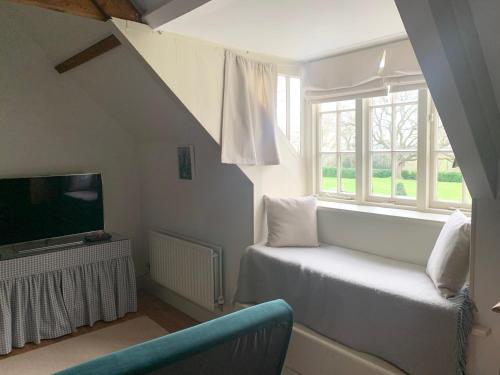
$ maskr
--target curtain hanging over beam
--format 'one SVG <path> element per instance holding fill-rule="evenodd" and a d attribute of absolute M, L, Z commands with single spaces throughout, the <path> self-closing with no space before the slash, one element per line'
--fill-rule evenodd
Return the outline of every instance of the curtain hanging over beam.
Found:
<path fill-rule="evenodd" d="M 235 54 L 230 51 L 226 51 L 223 104 L 222 129 L 222 155 L 221 159 L 223 163 L 246 165 L 276 165 L 280 163 L 279 153 L 276 138 L 276 98 L 277 68 L 275 64 L 264 63 L 248 59 Z"/>

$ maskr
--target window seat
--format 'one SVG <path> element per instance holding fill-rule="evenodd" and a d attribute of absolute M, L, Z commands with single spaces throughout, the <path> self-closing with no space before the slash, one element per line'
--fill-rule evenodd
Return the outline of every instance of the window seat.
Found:
<path fill-rule="evenodd" d="M 282 297 L 293 307 L 296 321 L 326 337 L 359 351 L 378 356 L 406 372 L 413 374 L 456 374 L 463 365 L 458 363 L 463 359 L 463 347 L 458 345 L 458 329 L 466 330 L 468 326 L 460 325 L 467 299 L 448 300 L 440 296 L 422 266 L 336 246 L 323 244 L 317 248 L 273 248 L 258 244 L 248 248 L 241 261 L 238 288 L 235 298 L 236 302 L 245 304 L 258 303 Z"/>

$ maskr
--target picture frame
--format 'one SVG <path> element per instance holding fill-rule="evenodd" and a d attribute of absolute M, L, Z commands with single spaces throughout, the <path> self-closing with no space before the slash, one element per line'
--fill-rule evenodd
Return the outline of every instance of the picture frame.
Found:
<path fill-rule="evenodd" d="M 195 172 L 194 163 L 194 149 L 193 145 L 185 145 L 177 147 L 178 169 L 179 179 L 184 180 L 194 180 L 194 170 Z"/>

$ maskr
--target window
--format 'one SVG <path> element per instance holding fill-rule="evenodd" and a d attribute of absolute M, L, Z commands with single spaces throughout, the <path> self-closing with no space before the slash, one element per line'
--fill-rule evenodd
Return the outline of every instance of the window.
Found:
<path fill-rule="evenodd" d="M 369 196 L 389 197 L 392 202 L 402 199 L 416 200 L 417 195 L 417 164 L 418 128 L 418 90 L 414 90 L 391 94 L 387 96 L 368 99 L 369 112 L 370 156 Z"/>
<path fill-rule="evenodd" d="M 427 89 L 418 89 L 395 92 L 388 95 L 361 99 L 326 102 L 314 105 L 313 112 L 316 118 L 317 181 L 317 193 L 330 198 L 350 199 L 363 203 L 413 206 L 419 209 L 440 208 L 470 207 L 471 199 L 442 124 Z"/>
<path fill-rule="evenodd" d="M 321 143 L 320 141 L 319 150 L 321 170 L 321 191 L 349 195 L 353 195 L 356 191 L 356 125 L 355 118 L 356 114 L 355 110 L 356 104 L 355 100 L 348 100 L 321 104 L 319 111 L 319 128 Z"/>
<path fill-rule="evenodd" d="M 453 205 L 459 207 L 470 207 L 472 199 L 463 178 L 463 176 L 457 163 L 449 141 L 441 120 L 434 107 L 432 115 L 433 136 L 431 140 L 431 168 L 432 172 L 431 181 L 431 202 L 433 206 L 440 207 Z"/>
<path fill-rule="evenodd" d="M 301 144 L 301 112 L 301 80 L 297 77 L 282 75 L 278 75 L 277 86 L 277 123 L 278 127 L 283 133 L 297 152 L 300 152 Z"/>

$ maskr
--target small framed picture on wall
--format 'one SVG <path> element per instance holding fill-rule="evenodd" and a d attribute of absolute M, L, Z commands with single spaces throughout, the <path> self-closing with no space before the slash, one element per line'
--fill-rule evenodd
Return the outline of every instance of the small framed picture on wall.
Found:
<path fill-rule="evenodd" d="M 194 147 L 191 145 L 187 145 L 185 146 L 181 146 L 177 147 L 178 166 L 179 172 L 179 178 L 183 180 L 193 180 L 194 176 Z"/>

